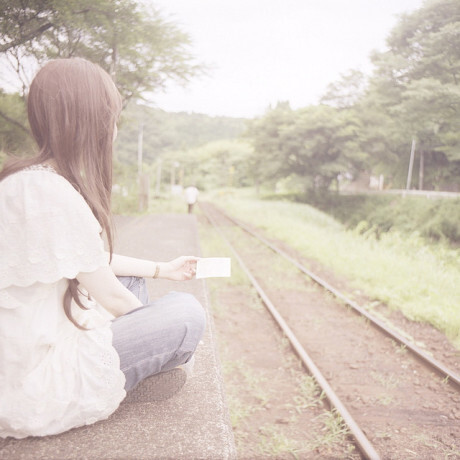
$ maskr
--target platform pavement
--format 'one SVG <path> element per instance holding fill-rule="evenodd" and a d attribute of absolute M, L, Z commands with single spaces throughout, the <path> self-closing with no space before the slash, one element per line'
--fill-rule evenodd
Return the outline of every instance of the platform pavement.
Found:
<path fill-rule="evenodd" d="M 81 427 L 59 435 L 41 438 L 12 439 L 0 440 L 0 460 L 31 459 L 218 459 L 229 459 L 237 457 L 225 399 L 219 359 L 217 354 L 212 319 L 209 313 L 209 303 L 205 282 L 201 279 L 181 283 L 162 280 L 149 280 L 148 284 L 151 297 L 155 298 L 172 290 L 179 290 L 193 293 L 206 309 L 208 322 L 205 334 L 196 354 L 194 374 L 178 395 L 166 401 L 160 402 L 149 401 L 148 382 L 141 383 L 110 418 L 90 426 Z M 172 214 L 159 216 L 117 217 L 116 253 L 155 260 L 168 260 L 180 255 L 200 255 L 200 250 L 195 215 Z"/>

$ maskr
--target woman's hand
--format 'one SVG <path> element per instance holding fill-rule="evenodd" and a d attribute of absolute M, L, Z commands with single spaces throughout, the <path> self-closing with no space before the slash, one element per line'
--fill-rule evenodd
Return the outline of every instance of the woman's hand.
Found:
<path fill-rule="evenodd" d="M 159 263 L 159 271 L 158 278 L 160 278 L 178 281 L 189 280 L 195 277 L 196 271 L 196 264 L 200 257 L 190 256 L 182 256 L 168 262 L 163 262 Z"/>

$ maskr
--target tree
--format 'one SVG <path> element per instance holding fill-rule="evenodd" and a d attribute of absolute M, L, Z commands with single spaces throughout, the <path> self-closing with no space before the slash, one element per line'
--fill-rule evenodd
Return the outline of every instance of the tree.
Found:
<path fill-rule="evenodd" d="M 31 138 L 28 134 L 27 126 L 27 117 L 23 99 L 17 94 L 7 94 L 0 90 L 0 151 L 9 152 L 16 152 L 30 149 L 33 143 Z"/>
<path fill-rule="evenodd" d="M 148 10 L 133 0 L 4 0 L 0 0 L 0 52 L 3 61 L 17 77 L 18 85 L 17 90 L 23 98 L 30 83 L 30 68 L 34 73 L 38 66 L 51 59 L 80 56 L 97 63 L 111 74 L 124 98 L 125 103 L 133 97 L 143 97 L 146 93 L 162 89 L 166 81 L 172 79 L 185 82 L 199 72 L 199 66 L 195 63 L 189 47 L 189 38 L 174 25 L 162 19 L 153 7 Z M 10 114 L 2 112 L 5 117 Z"/>
<path fill-rule="evenodd" d="M 392 72 L 394 79 L 404 82 L 426 78 L 433 78 L 448 84 L 459 84 L 460 72 L 460 37 L 459 33 L 460 23 L 460 3 L 456 0 L 430 0 L 421 8 L 410 14 L 403 15 L 397 25 L 392 31 L 387 41 L 390 54 L 402 58 L 398 61 L 398 65 L 394 67 Z"/>
<path fill-rule="evenodd" d="M 180 112 L 168 112 L 142 104 L 137 104 L 133 101 L 123 110 L 121 125 L 118 134 L 116 145 L 116 154 L 119 160 L 124 163 L 137 162 L 137 149 L 139 129 L 139 125 L 143 123 L 143 156 L 146 163 L 151 162 L 166 152 L 177 151 L 188 151 L 213 141 L 225 139 L 235 139 L 243 132 L 245 125 L 245 119 L 226 117 L 213 117 L 203 114 Z"/>
<path fill-rule="evenodd" d="M 194 184 L 201 190 L 205 190 L 216 189 L 226 187 L 243 187 L 251 184 L 249 159 L 252 150 L 250 145 L 245 141 L 237 139 L 222 139 L 220 140 L 212 141 L 190 149 L 182 149 L 175 151 L 169 152 L 163 162 L 166 169 L 171 169 L 171 165 L 175 163 L 179 164 L 179 168 L 183 173 L 183 186 Z"/>
<path fill-rule="evenodd" d="M 340 110 L 324 105 L 305 107 L 298 111 L 293 124 L 284 130 L 283 137 L 290 140 L 284 143 L 286 161 L 291 165 L 291 172 L 307 179 L 306 184 L 308 188 L 318 191 L 328 190 L 331 184 L 336 181 L 339 174 L 353 174 L 360 169 L 366 156 L 361 150 L 357 141 L 359 137 L 358 133 L 360 129 L 359 121 L 350 110 Z"/>
<path fill-rule="evenodd" d="M 254 147 L 254 163 L 260 164 L 265 172 L 264 179 L 280 180 L 293 175 L 303 178 L 304 190 L 322 192 L 328 189 L 340 173 L 353 173 L 361 168 L 366 156 L 361 150 L 357 141 L 360 128 L 359 121 L 350 110 L 341 110 L 324 105 L 312 106 L 293 111 L 286 105 L 279 105 L 267 113 L 264 118 L 257 120 L 248 132 Z"/>
<path fill-rule="evenodd" d="M 245 136 L 251 143 L 253 147 L 253 154 L 249 160 L 254 181 L 257 185 L 263 182 L 275 182 L 279 179 L 290 174 L 290 169 L 282 154 L 283 148 L 283 143 L 287 140 L 282 135 L 283 129 L 293 123 L 294 112 L 291 108 L 288 102 L 280 102 L 273 108 L 269 108 L 263 117 L 257 118 L 249 123 Z"/>
<path fill-rule="evenodd" d="M 425 167 L 431 187 L 439 187 L 444 179 L 454 178 L 460 162 L 460 136 L 458 132 L 460 117 L 459 79 L 460 75 L 460 3 L 456 0 L 434 0 L 426 3 L 424 7 L 410 14 L 402 16 L 398 24 L 392 31 L 387 41 L 389 49 L 383 53 L 375 53 L 372 58 L 376 68 L 370 83 L 367 99 L 367 107 L 372 107 L 373 112 L 380 111 L 386 119 L 383 123 L 388 129 L 380 134 L 386 138 L 383 143 L 399 144 L 393 157 L 395 169 L 405 169 L 408 161 L 408 145 L 413 137 L 417 140 L 418 163 L 420 178 L 424 177 Z M 422 179 L 418 186 L 423 186 Z M 376 132 L 375 126 L 370 130 Z"/>
<path fill-rule="evenodd" d="M 339 108 L 351 108 L 358 104 L 360 100 L 363 96 L 366 89 L 367 82 L 365 76 L 361 71 L 355 70 L 350 70 L 350 71 L 342 75 L 340 79 L 336 82 L 330 83 L 327 88 L 326 92 L 322 97 L 320 103 Z"/>
<path fill-rule="evenodd" d="M 51 2 L 44 0 L 3 0 L 0 17 L 0 29 L 1 33 L 0 52 L 6 54 L 15 67 L 22 66 L 21 60 L 28 58 L 40 63 L 53 58 L 81 56 L 99 64 L 111 74 L 126 99 L 163 87 L 166 80 L 171 78 L 186 81 L 197 72 L 198 68 L 194 63 L 189 49 L 189 38 L 172 24 L 163 20 L 155 9 L 145 9 L 133 0 L 58 0 Z"/>

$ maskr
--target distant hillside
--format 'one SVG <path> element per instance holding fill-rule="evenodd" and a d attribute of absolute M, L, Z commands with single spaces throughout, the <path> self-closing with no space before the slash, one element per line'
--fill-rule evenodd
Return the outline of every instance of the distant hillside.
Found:
<path fill-rule="evenodd" d="M 212 141 L 237 138 L 244 132 L 247 119 L 242 118 L 220 117 L 212 117 L 207 115 L 181 112 L 173 113 L 158 109 L 132 104 L 124 110 L 119 127 L 119 131 L 116 146 L 116 155 L 119 160 L 125 163 L 135 163 L 137 159 L 137 152 L 139 125 L 142 121 L 144 126 L 143 137 L 143 157 L 145 162 L 152 161 L 160 155 L 168 151 L 174 151 L 196 147 Z"/>

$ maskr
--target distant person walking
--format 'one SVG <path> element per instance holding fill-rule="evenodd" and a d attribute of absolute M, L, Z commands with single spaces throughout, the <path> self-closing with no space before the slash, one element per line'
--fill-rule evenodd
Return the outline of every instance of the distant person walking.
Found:
<path fill-rule="evenodd" d="M 0 437 L 22 438 L 57 434 L 78 426 L 89 425 L 110 416 L 131 389 L 148 376 L 152 376 L 151 399 L 166 399 L 183 387 L 190 363 L 205 328 L 205 314 L 199 302 L 188 293 L 172 292 L 150 303 L 144 277 L 182 281 L 192 279 L 196 272 L 197 257 L 183 256 L 168 262 L 157 262 L 116 255 L 112 251 L 112 232 L 110 210 L 110 195 L 112 187 L 112 146 L 117 130 L 116 123 L 122 108 L 121 97 L 109 75 L 101 67 L 79 58 L 49 61 L 34 78 L 28 96 L 28 115 L 32 133 L 38 145 L 38 155 L 8 162 L 0 173 Z M 102 231 L 108 242 L 109 252 L 104 251 Z"/>
<path fill-rule="evenodd" d="M 188 208 L 188 212 L 190 215 L 193 211 L 194 204 L 198 201 L 197 200 L 199 193 L 198 189 L 194 186 L 188 186 L 185 190 L 185 197 Z"/>

